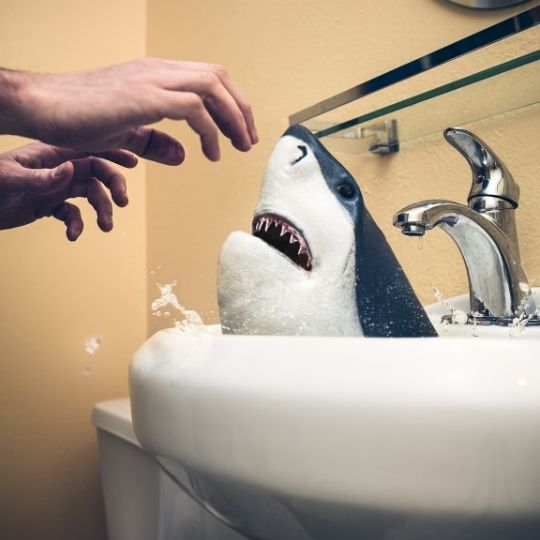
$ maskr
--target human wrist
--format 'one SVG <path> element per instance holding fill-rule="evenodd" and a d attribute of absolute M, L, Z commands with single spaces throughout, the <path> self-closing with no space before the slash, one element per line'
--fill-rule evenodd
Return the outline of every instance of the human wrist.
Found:
<path fill-rule="evenodd" d="M 34 75 L 29 73 L 0 68 L 0 134 L 8 134 L 32 137 L 34 136 L 30 120 L 30 115 L 26 112 L 32 109 L 28 102 L 28 91 Z"/>

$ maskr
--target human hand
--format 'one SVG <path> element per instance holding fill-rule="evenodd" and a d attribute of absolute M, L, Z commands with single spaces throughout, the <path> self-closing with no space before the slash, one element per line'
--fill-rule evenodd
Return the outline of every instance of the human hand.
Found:
<path fill-rule="evenodd" d="M 146 126 L 166 118 L 176 120 L 185 120 L 200 137 L 203 153 L 212 161 L 220 159 L 218 128 L 240 151 L 248 151 L 258 138 L 250 106 L 231 80 L 224 68 L 211 64 L 154 59 L 142 59 L 85 72 L 40 75 L 16 72 L 3 72 L 10 75 L 16 96 L 17 112 L 11 119 L 12 133 L 28 136 L 55 145 L 83 150 L 87 152 L 98 152 L 122 149 L 128 150 L 144 158 L 171 165 L 183 162 L 185 152 L 180 142 L 163 132 Z"/>
<path fill-rule="evenodd" d="M 112 204 L 103 186 L 108 188 L 115 204 L 121 207 L 126 206 L 128 202 L 125 179 L 110 162 L 116 163 L 124 167 L 133 168 L 137 163 L 136 157 L 122 149 L 103 153 L 98 156 L 77 150 L 55 147 L 41 143 L 33 143 L 5 153 L 0 154 L 0 230 L 22 226 L 43 217 L 53 216 L 65 223 L 68 240 L 75 241 L 83 231 L 83 222 L 79 208 L 66 200 L 71 198 L 80 197 L 86 198 L 96 211 L 98 227 L 105 232 L 112 230 Z"/>

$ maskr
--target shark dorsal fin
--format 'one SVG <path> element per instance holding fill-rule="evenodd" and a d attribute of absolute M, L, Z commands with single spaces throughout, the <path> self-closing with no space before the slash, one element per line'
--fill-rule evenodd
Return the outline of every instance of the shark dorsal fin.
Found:
<path fill-rule="evenodd" d="M 403 270 L 380 228 L 376 224 L 365 206 L 357 226 L 356 249 L 357 281 L 357 300 L 358 312 L 364 335 L 368 337 L 435 337 L 437 334 L 412 288 Z"/>

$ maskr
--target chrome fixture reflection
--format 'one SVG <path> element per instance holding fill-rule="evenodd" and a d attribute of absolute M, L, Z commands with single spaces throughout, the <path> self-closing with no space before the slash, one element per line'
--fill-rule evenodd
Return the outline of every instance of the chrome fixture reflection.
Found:
<path fill-rule="evenodd" d="M 490 148 L 471 132 L 458 128 L 449 128 L 444 133 L 445 139 L 465 157 L 472 170 L 472 184 L 468 199 L 468 206 L 454 202 L 442 200 L 428 200 L 405 207 L 394 215 L 394 225 L 410 236 L 422 236 L 425 232 L 438 226 L 448 233 L 456 243 L 466 264 L 469 281 L 471 314 L 481 322 L 503 323 L 517 316 L 533 317 L 536 308 L 526 276 L 521 265 L 515 222 L 515 210 L 518 206 L 519 196 L 519 187 L 506 167 Z"/>
<path fill-rule="evenodd" d="M 449 2 L 462 6 L 474 9 L 498 9 L 513 6 L 518 4 L 523 3 L 528 0 L 446 0 Z"/>

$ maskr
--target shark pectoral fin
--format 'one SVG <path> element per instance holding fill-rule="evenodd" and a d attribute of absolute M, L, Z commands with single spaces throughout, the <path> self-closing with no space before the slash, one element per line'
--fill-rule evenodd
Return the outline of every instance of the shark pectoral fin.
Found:
<path fill-rule="evenodd" d="M 437 333 L 420 303 L 405 274 L 384 235 L 372 218 L 368 211 L 364 208 L 364 213 L 361 223 L 362 230 L 357 231 L 357 301 L 359 316 L 365 336 L 370 337 L 436 337 Z"/>

